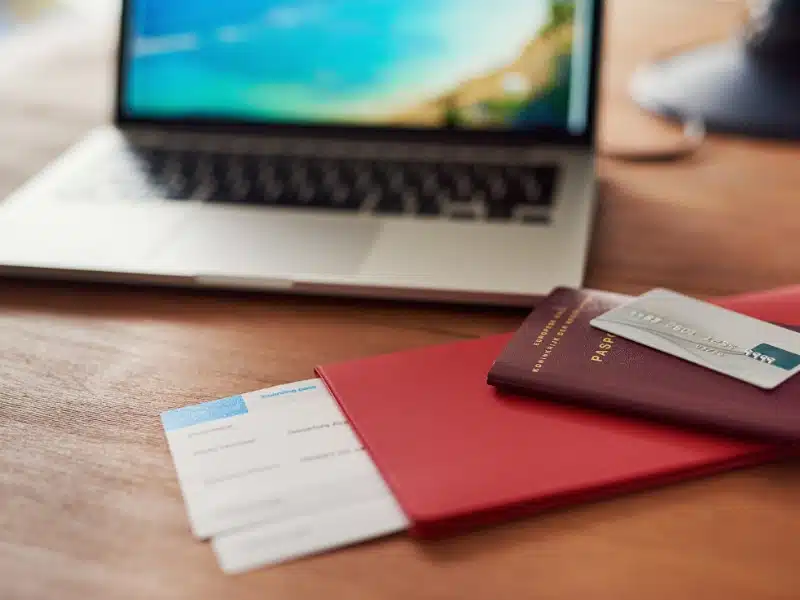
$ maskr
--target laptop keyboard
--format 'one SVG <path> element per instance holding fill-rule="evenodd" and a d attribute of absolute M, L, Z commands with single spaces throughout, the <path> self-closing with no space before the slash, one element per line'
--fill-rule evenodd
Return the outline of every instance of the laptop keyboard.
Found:
<path fill-rule="evenodd" d="M 138 176 L 130 177 L 130 163 L 126 161 L 128 175 L 116 179 L 115 184 L 124 188 L 127 196 L 160 197 L 181 201 L 199 201 L 271 207 L 285 207 L 370 213 L 378 215 L 413 215 L 468 220 L 489 220 L 543 223 L 549 220 L 560 172 L 555 164 L 515 166 L 479 164 L 356 159 L 188 150 L 171 150 L 152 147 L 133 149 L 132 155 L 138 166 Z"/>

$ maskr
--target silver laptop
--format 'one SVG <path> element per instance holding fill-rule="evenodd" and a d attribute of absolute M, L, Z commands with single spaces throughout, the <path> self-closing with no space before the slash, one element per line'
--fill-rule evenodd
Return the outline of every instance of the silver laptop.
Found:
<path fill-rule="evenodd" d="M 555 286 L 582 284 L 594 206 L 594 131 L 602 0 L 125 0 L 121 16 L 116 112 L 113 124 L 92 133 L 0 205 L 0 272 L 17 275 L 227 288 L 522 305 Z"/>

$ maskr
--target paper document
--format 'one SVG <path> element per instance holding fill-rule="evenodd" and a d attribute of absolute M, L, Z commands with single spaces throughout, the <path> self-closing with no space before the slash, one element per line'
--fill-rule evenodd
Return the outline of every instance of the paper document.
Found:
<path fill-rule="evenodd" d="M 241 531 L 223 534 L 212 539 L 212 544 L 219 564 L 225 573 L 234 574 L 256 568 L 355 544 L 405 530 L 409 526 L 406 518 L 390 494 L 382 498 L 360 501 L 348 506 L 337 505 L 314 514 L 283 521 L 252 526 Z"/>
<path fill-rule="evenodd" d="M 312 379 L 168 411 L 161 417 L 194 534 L 201 539 L 214 538 L 213 546 L 225 571 L 234 572 L 343 545 L 406 529 L 407 520 L 335 401 L 320 380 Z"/>

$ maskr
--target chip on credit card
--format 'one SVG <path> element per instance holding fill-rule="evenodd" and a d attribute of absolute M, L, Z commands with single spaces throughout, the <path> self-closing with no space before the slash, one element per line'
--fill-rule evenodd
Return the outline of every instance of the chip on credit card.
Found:
<path fill-rule="evenodd" d="M 609 311 L 590 321 L 593 327 L 652 348 L 767 390 L 773 389 L 800 371 L 800 334 L 778 326 L 751 318 L 669 290 L 655 289 L 622 306 Z"/>

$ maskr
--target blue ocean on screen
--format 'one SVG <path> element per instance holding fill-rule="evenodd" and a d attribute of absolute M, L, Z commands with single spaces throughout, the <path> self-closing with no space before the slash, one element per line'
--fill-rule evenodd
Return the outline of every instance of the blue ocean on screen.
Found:
<path fill-rule="evenodd" d="M 574 12 L 562 12 L 562 22 L 553 23 L 555 7 L 570 7 L 574 3 L 558 0 L 134 0 L 129 16 L 128 91 L 125 104 L 128 114 L 155 117 L 208 117 L 310 123 L 349 123 L 440 126 L 449 119 L 465 126 L 513 126 L 525 115 L 537 115 L 537 119 L 561 119 L 567 111 L 568 81 Z M 541 55 L 540 65 L 531 59 L 532 45 Z M 533 100 L 547 98 L 538 108 Z"/>

